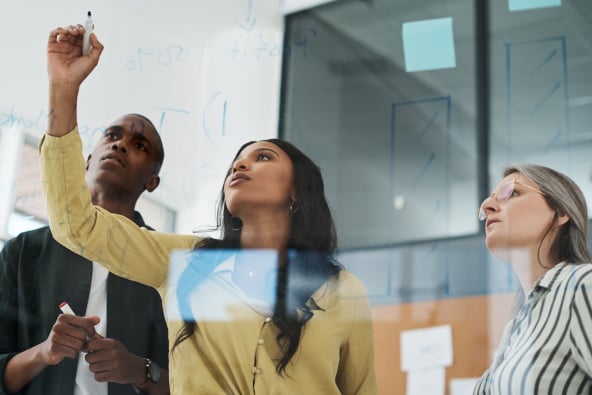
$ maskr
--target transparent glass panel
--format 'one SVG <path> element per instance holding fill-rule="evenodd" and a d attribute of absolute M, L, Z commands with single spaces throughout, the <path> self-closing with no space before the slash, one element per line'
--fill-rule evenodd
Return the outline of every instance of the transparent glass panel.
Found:
<path fill-rule="evenodd" d="M 491 173 L 492 183 L 496 183 L 500 176 L 500 168 L 514 162 L 530 162 L 549 166 L 570 175 L 585 192 L 590 207 L 592 192 L 591 174 L 592 168 L 592 79 L 590 75 L 592 64 L 592 2 L 583 0 L 556 2 L 557 6 L 510 11 L 505 2 L 490 2 L 491 26 L 491 101 L 492 105 L 491 130 Z M 535 5 L 542 2 L 530 2 Z"/>
<path fill-rule="evenodd" d="M 570 175 L 585 192 L 590 208 L 592 192 L 592 77 L 592 2 L 580 0 L 500 1 L 378 2 L 337 2 L 288 16 L 286 43 L 292 46 L 285 58 L 282 123 L 282 135 L 298 145 L 321 165 L 341 242 L 338 260 L 364 282 L 372 307 L 379 394 L 402 394 L 419 389 L 427 393 L 472 393 L 471 387 L 490 365 L 509 320 L 517 315 L 526 298 L 511 265 L 494 258 L 486 247 L 476 216 L 479 195 L 477 173 L 489 174 L 490 188 L 497 184 L 502 167 L 515 162 L 532 162 L 549 166 Z M 414 372 L 404 369 L 404 332 L 443 326 L 450 328 L 454 361 L 438 367 L 437 375 L 427 371 Z M 442 44 L 426 59 L 408 46 L 422 42 L 421 34 L 430 31 L 445 37 L 446 18 L 451 18 L 455 66 L 442 50 L 450 47 L 441 36 L 433 39 Z M 477 140 L 476 114 L 483 94 L 490 104 L 487 140 Z M 487 6 L 489 41 L 477 41 L 474 5 Z M 488 91 L 477 91 L 476 68 L 489 70 Z M 477 44 L 489 46 L 489 58 L 476 55 Z M 430 26 L 413 24 L 425 21 L 438 21 Z M 477 152 L 487 152 L 488 158 L 479 157 Z"/>
<path fill-rule="evenodd" d="M 420 4 L 378 0 L 369 5 L 359 2 L 338 2 L 296 14 L 287 19 L 286 32 L 291 51 L 286 53 L 284 78 L 283 135 L 313 157 L 324 173 L 328 197 L 332 205 L 342 248 L 383 245 L 473 233 L 478 230 L 474 212 L 477 207 L 474 59 L 473 10 L 470 1 L 432 1 Z M 432 47 L 426 37 L 445 37 Z"/>

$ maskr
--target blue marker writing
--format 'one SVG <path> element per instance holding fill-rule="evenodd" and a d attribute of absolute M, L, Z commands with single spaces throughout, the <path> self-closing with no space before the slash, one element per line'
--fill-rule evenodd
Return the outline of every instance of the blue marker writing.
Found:
<path fill-rule="evenodd" d="M 90 51 L 90 35 L 91 35 L 93 31 L 93 27 L 94 27 L 91 15 L 91 11 L 88 11 L 87 15 L 87 19 L 85 23 L 84 29 L 85 29 L 83 37 L 83 48 L 82 53 L 83 55 L 87 55 Z"/>

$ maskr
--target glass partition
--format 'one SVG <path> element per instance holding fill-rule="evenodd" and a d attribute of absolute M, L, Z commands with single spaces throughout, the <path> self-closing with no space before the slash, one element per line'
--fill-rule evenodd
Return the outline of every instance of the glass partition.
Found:
<path fill-rule="evenodd" d="M 420 240 L 444 238 L 477 232 L 477 222 L 468 207 L 478 207 L 477 182 L 475 72 L 475 44 L 473 6 L 467 1 L 432 1 L 420 5 L 382 0 L 365 4 L 361 2 L 339 2 L 290 16 L 287 25 L 287 40 L 301 42 L 306 52 L 289 54 L 285 58 L 282 127 L 284 137 L 294 142 L 318 162 L 324 173 L 329 197 L 332 203 L 342 248 L 381 246 Z M 423 38 L 434 30 L 443 37 L 440 43 Z"/>
<path fill-rule="evenodd" d="M 334 2 L 286 17 L 286 40 L 298 41 L 306 51 L 285 54 L 280 128 L 282 136 L 298 145 L 320 165 L 338 229 L 341 262 L 365 283 L 372 305 L 379 394 L 471 394 L 475 381 L 491 364 L 506 325 L 526 299 L 511 265 L 493 257 L 485 245 L 484 226 L 477 221 L 477 207 L 499 182 L 503 168 L 513 163 L 530 162 L 554 168 L 573 178 L 586 194 L 588 207 L 592 206 L 592 76 L 592 2 L 581 0 L 483 1 L 455 0 L 418 2 L 378 0 L 368 2 L 350 1 Z M 444 353 L 450 360 L 435 365 L 422 365 L 421 352 L 412 347 L 422 348 L 435 360 Z M 410 367 L 409 357 L 415 355 L 415 368 Z"/>

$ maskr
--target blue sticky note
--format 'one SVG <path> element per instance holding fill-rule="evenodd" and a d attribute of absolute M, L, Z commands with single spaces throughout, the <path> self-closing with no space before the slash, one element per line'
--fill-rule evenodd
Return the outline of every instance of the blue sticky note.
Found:
<path fill-rule="evenodd" d="M 561 6 L 561 0 L 509 0 L 509 11 L 517 11 L 533 9 L 540 8 L 545 8 L 550 7 Z"/>
<path fill-rule="evenodd" d="M 455 50 L 452 22 L 452 18 L 443 18 L 426 20 L 403 23 L 402 30 L 405 65 L 408 72 L 442 69 L 456 67 Z"/>

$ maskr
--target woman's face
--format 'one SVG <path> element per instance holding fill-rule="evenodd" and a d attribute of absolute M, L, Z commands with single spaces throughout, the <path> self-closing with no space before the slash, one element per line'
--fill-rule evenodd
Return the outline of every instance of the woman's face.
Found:
<path fill-rule="evenodd" d="M 290 158 L 282 149 L 270 142 L 260 141 L 247 146 L 238 156 L 232 165 L 230 172 L 225 181 L 224 189 L 226 205 L 231 214 L 244 220 L 245 210 L 271 210 L 288 212 L 292 196 L 294 195 L 294 183 L 293 166 Z"/>
<path fill-rule="evenodd" d="M 485 217 L 486 244 L 489 250 L 516 248 L 524 248 L 533 251 L 538 247 L 542 236 L 553 219 L 554 212 L 547 203 L 542 193 L 536 184 L 524 176 L 518 173 L 512 173 L 501 180 L 492 195 L 485 200 L 480 208 Z"/>

